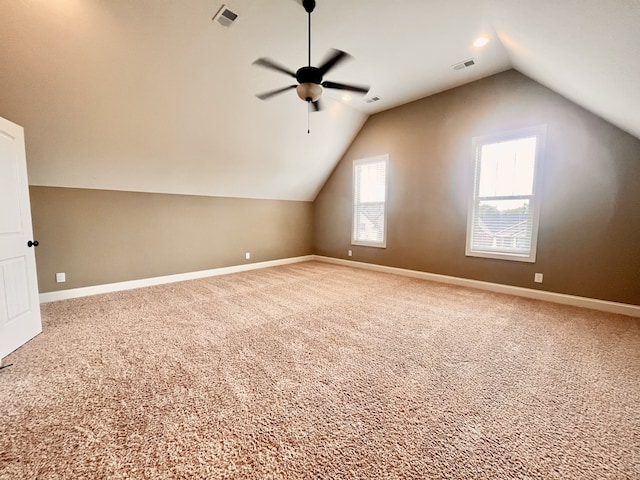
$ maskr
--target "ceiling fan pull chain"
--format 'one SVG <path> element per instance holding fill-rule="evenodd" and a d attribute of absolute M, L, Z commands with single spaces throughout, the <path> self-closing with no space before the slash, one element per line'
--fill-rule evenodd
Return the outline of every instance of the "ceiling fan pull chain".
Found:
<path fill-rule="evenodd" d="M 311 102 L 309 101 L 307 101 L 308 107 L 307 111 L 308 123 L 308 132 L 306 133 L 310 134 L 310 120 Z"/>

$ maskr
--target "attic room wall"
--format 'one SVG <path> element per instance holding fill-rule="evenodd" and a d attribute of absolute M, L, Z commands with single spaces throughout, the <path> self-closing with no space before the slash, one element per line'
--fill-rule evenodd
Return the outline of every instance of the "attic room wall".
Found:
<path fill-rule="evenodd" d="M 41 243 L 36 252 L 39 289 L 41 293 L 64 289 L 111 283 L 307 255 L 311 253 L 312 237 L 312 204 L 308 202 L 244 199 L 49 187 L 30 186 L 34 235 Z M 67 283 L 56 284 L 54 277 L 56 272 L 66 272 Z M 251 260 L 245 260 L 245 252 L 251 252 Z"/>
<path fill-rule="evenodd" d="M 512 70 L 372 116 L 362 129 L 315 200 L 314 254 L 483 281 L 640 305 L 640 141 L 517 72 Z M 473 181 L 472 137 L 541 124 L 547 124 L 546 152 L 543 169 L 543 190 L 536 264 L 465 256 L 467 205 Z M 352 160 L 386 154 L 390 155 L 387 249 L 350 245 L 351 220 Z M 534 272 L 544 273 L 544 284 L 533 283 Z M 353 257 L 347 257 L 347 249 L 353 250 Z"/>

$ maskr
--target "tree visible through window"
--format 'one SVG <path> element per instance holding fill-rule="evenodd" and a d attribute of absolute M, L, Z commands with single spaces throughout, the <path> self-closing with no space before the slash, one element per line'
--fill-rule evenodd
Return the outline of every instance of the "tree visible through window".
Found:
<path fill-rule="evenodd" d="M 386 247 L 386 175 L 388 160 L 388 156 L 384 156 L 354 161 L 353 180 L 353 207 L 352 244 L 382 247 Z"/>
<path fill-rule="evenodd" d="M 495 137 L 474 138 L 473 144 L 475 156 L 475 178 L 473 195 L 469 210 L 466 255 L 477 256 L 535 262 L 536 252 L 539 206 L 539 175 L 545 131 L 545 127 L 541 126 Z"/>

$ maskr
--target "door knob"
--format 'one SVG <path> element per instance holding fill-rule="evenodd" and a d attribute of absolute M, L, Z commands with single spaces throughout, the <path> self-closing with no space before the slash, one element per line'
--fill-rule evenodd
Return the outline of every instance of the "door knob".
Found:
<path fill-rule="evenodd" d="M 37 247 L 39 244 L 38 240 L 34 241 L 29 240 L 27 244 L 29 248 L 30 247 Z"/>

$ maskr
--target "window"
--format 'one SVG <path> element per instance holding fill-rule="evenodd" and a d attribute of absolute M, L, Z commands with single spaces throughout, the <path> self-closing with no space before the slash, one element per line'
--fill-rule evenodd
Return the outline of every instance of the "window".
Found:
<path fill-rule="evenodd" d="M 469 206 L 467 232 L 466 255 L 471 256 L 504 259 L 529 262 L 535 262 L 537 241 L 540 194 L 540 173 L 546 130 L 546 125 L 490 137 L 473 138 L 473 149 L 475 156 L 475 177 L 473 195 Z"/>
<path fill-rule="evenodd" d="M 387 183 L 386 176 L 388 161 L 388 155 L 354 161 L 353 178 L 353 211 L 352 244 L 357 245 L 372 246 L 386 248 L 386 197 Z"/>

